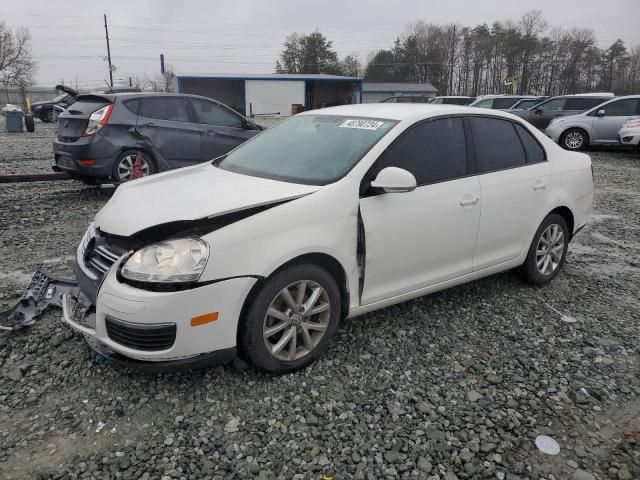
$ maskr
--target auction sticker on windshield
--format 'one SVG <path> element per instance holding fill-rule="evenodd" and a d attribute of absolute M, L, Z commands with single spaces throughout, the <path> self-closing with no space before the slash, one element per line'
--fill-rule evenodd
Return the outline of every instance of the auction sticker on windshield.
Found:
<path fill-rule="evenodd" d="M 368 120 L 360 119 L 350 119 L 343 122 L 339 127 L 342 128 L 350 128 L 370 130 L 376 130 L 383 125 L 385 125 L 383 121 Z"/>

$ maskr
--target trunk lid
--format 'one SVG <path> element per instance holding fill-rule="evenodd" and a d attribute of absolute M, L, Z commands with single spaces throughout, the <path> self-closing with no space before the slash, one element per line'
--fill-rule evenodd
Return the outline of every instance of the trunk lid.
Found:
<path fill-rule="evenodd" d="M 111 103 L 110 99 L 102 96 L 92 95 L 83 95 L 65 111 L 61 113 L 58 119 L 58 125 L 57 136 L 59 141 L 66 142 L 72 142 L 78 139 L 87 127 L 88 121 L 92 113 Z"/>
<path fill-rule="evenodd" d="M 68 86 L 63 85 L 59 84 L 55 88 L 74 97 L 78 97 L 78 91 Z"/>

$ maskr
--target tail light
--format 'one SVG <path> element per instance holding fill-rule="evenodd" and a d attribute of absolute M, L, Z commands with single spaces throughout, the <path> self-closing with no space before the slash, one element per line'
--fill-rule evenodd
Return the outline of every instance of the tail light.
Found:
<path fill-rule="evenodd" d="M 101 129 L 107 122 L 112 111 L 114 104 L 112 103 L 92 113 L 89 119 L 88 124 L 82 136 L 88 136 L 92 135 Z"/>

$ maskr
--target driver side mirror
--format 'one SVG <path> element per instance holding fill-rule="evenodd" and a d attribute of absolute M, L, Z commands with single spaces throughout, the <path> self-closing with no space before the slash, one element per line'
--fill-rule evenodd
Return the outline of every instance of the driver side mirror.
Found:
<path fill-rule="evenodd" d="M 543 111 L 544 110 L 540 107 L 538 107 L 533 110 L 535 114 L 541 114 Z"/>
<path fill-rule="evenodd" d="M 596 112 L 596 116 L 601 117 L 605 116 L 606 115 L 606 111 L 605 109 L 601 109 Z"/>
<path fill-rule="evenodd" d="M 386 193 L 396 193 L 409 192 L 415 190 L 417 183 L 413 174 L 406 170 L 396 167 L 386 167 L 380 171 L 376 177 L 371 183 L 371 188 L 379 189 Z"/>

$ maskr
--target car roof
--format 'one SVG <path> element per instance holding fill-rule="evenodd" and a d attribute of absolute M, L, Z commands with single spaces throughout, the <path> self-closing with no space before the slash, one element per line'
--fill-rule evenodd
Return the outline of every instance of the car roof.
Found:
<path fill-rule="evenodd" d="M 392 120 L 413 122 L 442 115 L 476 115 L 500 117 L 521 122 L 521 118 L 508 113 L 495 110 L 489 110 L 472 107 L 448 104 L 432 104 L 372 103 L 366 104 L 356 104 L 332 107 L 304 112 L 298 115 L 331 115 L 376 118 Z"/>
<path fill-rule="evenodd" d="M 465 99 L 474 98 L 476 97 L 465 96 L 447 95 L 443 96 L 437 96 L 432 98 L 456 98 Z"/>
<path fill-rule="evenodd" d="M 222 104 L 221 102 L 212 98 L 198 95 L 179 93 L 157 92 L 113 92 L 105 93 L 93 92 L 79 95 L 79 99 L 90 97 L 99 97 L 104 98 L 112 102 L 118 99 L 131 99 L 149 97 L 174 97 L 183 98 L 187 97 L 192 98 L 198 98 Z"/>
<path fill-rule="evenodd" d="M 500 94 L 485 94 L 487 95 L 483 95 L 476 97 L 479 100 L 485 99 L 502 98 L 517 98 L 521 99 L 538 98 L 538 96 L 530 95 L 522 95 Z"/>

